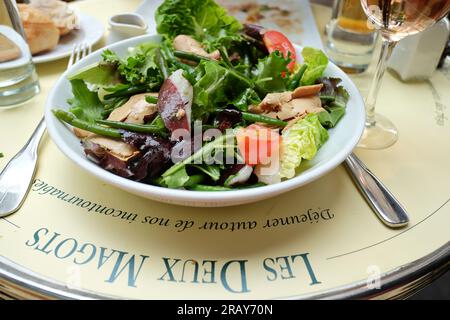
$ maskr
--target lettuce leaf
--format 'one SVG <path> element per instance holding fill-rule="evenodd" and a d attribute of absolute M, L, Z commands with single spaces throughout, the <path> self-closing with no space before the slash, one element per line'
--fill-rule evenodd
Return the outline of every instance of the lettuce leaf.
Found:
<path fill-rule="evenodd" d="M 130 50 L 128 55 L 123 59 L 119 58 L 115 53 L 108 49 L 102 53 L 103 61 L 110 64 L 116 65 L 117 70 L 122 77 L 128 82 L 134 85 L 145 84 L 149 84 L 150 87 L 155 87 L 161 84 L 163 80 L 163 78 L 155 62 L 155 51 L 159 46 L 159 44 L 152 42 L 146 42 Z"/>
<path fill-rule="evenodd" d="M 316 114 L 309 114 L 304 118 L 299 120 L 291 127 L 282 134 L 282 143 L 283 153 L 281 161 L 280 174 L 281 178 L 292 178 L 295 174 L 295 170 L 301 163 L 302 159 L 311 160 L 316 154 L 319 148 L 325 143 L 329 136 L 327 130 L 323 128 Z"/>
<path fill-rule="evenodd" d="M 161 183 L 169 188 L 180 188 L 184 186 L 190 179 L 189 175 L 187 174 L 185 166 L 179 170 L 172 174 L 162 178 L 160 182 Z"/>
<path fill-rule="evenodd" d="M 324 127 L 328 128 L 332 128 L 336 126 L 336 125 L 343 116 L 345 113 L 345 109 L 344 107 L 336 106 L 337 107 L 332 107 L 328 108 L 328 111 L 324 111 L 319 113 L 318 116 L 320 122 Z"/>
<path fill-rule="evenodd" d="M 261 100 L 256 92 L 253 88 L 247 88 L 246 90 L 241 93 L 238 97 L 231 102 L 231 105 L 233 105 L 238 109 L 245 112 L 248 111 L 248 106 L 251 105 L 258 105 L 261 101 Z"/>
<path fill-rule="evenodd" d="M 119 82 L 119 76 L 116 65 L 110 63 L 100 62 L 88 66 L 69 76 L 68 79 L 73 80 L 77 79 L 82 80 L 90 84 L 106 86 L 113 85 Z"/>
<path fill-rule="evenodd" d="M 302 51 L 302 54 L 304 61 L 308 66 L 308 67 L 302 77 L 301 81 L 301 85 L 310 85 L 314 84 L 317 79 L 321 77 L 328 64 L 328 58 L 321 50 L 309 47 L 305 47 Z"/>
<path fill-rule="evenodd" d="M 283 57 L 282 53 L 275 51 L 265 58 L 258 61 L 257 69 L 254 73 L 255 78 L 255 82 L 258 84 L 259 88 L 265 91 L 265 93 L 274 92 L 279 92 L 286 91 L 287 83 L 289 78 L 285 75 L 288 73 L 287 65 L 289 64 L 290 60 Z"/>
<path fill-rule="evenodd" d="M 316 83 L 322 83 L 323 85 L 320 95 L 334 98 L 334 100 L 327 101 L 321 105 L 327 110 L 318 114 L 319 118 L 322 125 L 328 128 L 335 127 L 338 122 L 342 117 L 345 113 L 345 109 L 349 98 L 349 94 L 345 88 L 338 84 L 342 83 L 340 78 L 325 77 L 327 78 L 321 78 L 316 81 Z"/>
<path fill-rule="evenodd" d="M 232 101 L 242 93 L 248 86 L 243 80 L 238 78 L 228 69 L 213 61 L 202 61 L 195 70 L 196 76 L 196 82 L 193 87 L 194 91 L 193 107 L 192 109 L 193 119 L 199 119 L 208 114 L 215 111 L 219 108 L 224 107 L 230 101 Z"/>
<path fill-rule="evenodd" d="M 204 164 L 200 165 L 193 165 L 188 167 L 193 167 L 199 170 L 200 172 L 199 174 L 191 175 L 188 174 L 186 165 L 178 170 L 171 174 L 160 178 L 157 182 L 160 185 L 170 188 L 175 188 L 191 187 L 207 179 L 207 176 L 214 181 L 219 180 L 220 176 L 220 167 L 216 165 L 211 165 Z"/>
<path fill-rule="evenodd" d="M 228 15 L 225 9 L 218 5 L 212 0 L 165 0 L 158 8 L 155 14 L 155 18 L 158 33 L 164 35 L 167 39 L 172 40 L 178 35 L 182 34 L 189 35 L 206 45 L 209 50 L 214 49 L 234 39 L 239 37 L 237 32 L 242 28 L 241 24 L 233 17 Z"/>
<path fill-rule="evenodd" d="M 340 78 L 328 77 L 319 78 L 316 82 L 324 84 L 319 94 L 321 95 L 331 96 L 335 98 L 334 102 L 336 102 L 341 105 L 345 106 L 349 99 L 349 94 L 346 89 L 342 86 L 340 84 L 342 80 Z"/>
<path fill-rule="evenodd" d="M 72 106 L 69 110 L 71 112 L 78 118 L 92 123 L 99 119 L 102 119 L 102 112 L 104 111 L 104 107 L 98 97 L 97 93 L 90 91 L 84 81 L 79 79 L 75 79 L 70 81 L 72 88 L 73 98 L 68 99 L 68 103 Z"/>

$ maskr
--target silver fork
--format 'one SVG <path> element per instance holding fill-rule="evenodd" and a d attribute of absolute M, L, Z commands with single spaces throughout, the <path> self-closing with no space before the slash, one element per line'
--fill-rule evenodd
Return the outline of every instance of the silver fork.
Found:
<path fill-rule="evenodd" d="M 13 213 L 20 209 L 28 193 L 33 180 L 37 165 L 39 144 L 45 131 L 45 123 L 44 118 L 42 118 L 32 135 L 24 146 L 9 162 L 0 174 L 0 217 L 4 217 Z M 90 54 L 92 50 L 91 46 L 85 43 L 75 44 L 72 50 L 69 60 L 67 68 L 73 65 L 74 63 Z"/>

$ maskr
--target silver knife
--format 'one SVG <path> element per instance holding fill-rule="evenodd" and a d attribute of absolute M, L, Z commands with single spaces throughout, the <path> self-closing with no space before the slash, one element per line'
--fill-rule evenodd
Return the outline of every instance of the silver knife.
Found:
<path fill-rule="evenodd" d="M 364 164 L 353 152 L 345 161 L 345 165 L 350 175 L 360 191 L 380 220 L 389 227 L 394 228 L 404 227 L 408 224 L 409 220 L 408 214 L 404 208 L 400 203 L 384 185 Z"/>

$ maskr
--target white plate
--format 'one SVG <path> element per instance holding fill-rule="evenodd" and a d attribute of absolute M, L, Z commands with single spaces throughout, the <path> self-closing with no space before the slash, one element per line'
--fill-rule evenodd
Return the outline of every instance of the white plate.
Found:
<path fill-rule="evenodd" d="M 345 115 L 334 129 L 329 130 L 330 135 L 329 139 L 321 148 L 314 159 L 307 162 L 305 170 L 295 177 L 277 184 L 244 190 L 215 192 L 205 192 L 170 189 L 145 184 L 123 178 L 107 171 L 87 159 L 79 142 L 69 127 L 65 125 L 55 118 L 51 111 L 56 106 L 68 110 L 69 106 L 66 101 L 72 96 L 70 83 L 67 79 L 68 75 L 101 59 L 101 52 L 108 47 L 122 56 L 126 55 L 128 48 L 146 41 L 158 39 L 154 36 L 145 35 L 140 37 L 129 39 L 113 44 L 95 52 L 77 63 L 64 73 L 53 88 L 46 103 L 45 115 L 48 131 L 52 139 L 63 153 L 76 164 L 96 177 L 110 184 L 132 193 L 151 199 L 163 202 L 192 206 L 227 206 L 253 202 L 274 196 L 302 186 L 318 178 L 327 173 L 343 162 L 357 144 L 363 131 L 365 115 L 363 100 L 355 85 L 343 71 L 330 62 L 324 75 L 342 78 L 342 85 L 348 90 L 350 97 Z M 295 46 L 299 57 L 301 47 Z"/>
<path fill-rule="evenodd" d="M 69 56 L 73 48 L 74 44 L 81 43 L 86 43 L 92 46 L 98 42 L 102 37 L 104 33 L 104 27 L 102 22 L 91 16 L 82 13 L 78 13 L 80 21 L 80 29 L 72 31 L 72 32 L 60 38 L 59 42 L 55 49 L 33 56 L 33 62 L 37 64 L 57 60 Z"/>
<path fill-rule="evenodd" d="M 276 14 L 278 10 L 268 11 L 263 12 L 264 17 L 257 23 L 267 28 L 275 29 L 281 31 L 294 43 L 304 46 L 310 46 L 322 49 L 323 47 L 319 31 L 316 24 L 309 0 L 279 0 L 275 1 L 271 0 L 255 0 L 250 2 L 260 5 L 264 5 L 288 12 L 289 16 L 284 17 Z M 164 0 L 143 0 L 135 12 L 141 15 L 148 24 L 148 34 L 156 34 L 156 26 L 154 18 L 154 14 L 156 10 Z M 242 0 L 218 0 L 220 4 L 228 8 L 232 6 L 245 4 Z M 237 11 L 238 12 L 232 12 L 241 23 L 246 17 L 245 13 Z"/>

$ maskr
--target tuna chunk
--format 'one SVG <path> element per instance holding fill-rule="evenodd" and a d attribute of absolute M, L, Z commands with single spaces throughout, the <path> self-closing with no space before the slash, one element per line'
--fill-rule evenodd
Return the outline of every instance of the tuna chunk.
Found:
<path fill-rule="evenodd" d="M 287 120 L 305 115 L 311 113 L 318 113 L 326 110 L 321 107 L 321 102 L 319 97 L 316 95 L 302 98 L 294 99 L 284 104 L 280 107 L 279 111 L 275 111 L 267 113 L 265 115 L 283 120 Z"/>
<path fill-rule="evenodd" d="M 131 145 L 119 140 L 96 135 L 91 135 L 83 140 L 82 143 L 84 147 L 86 156 L 98 164 L 105 169 L 113 172 L 123 177 L 129 178 L 133 176 L 133 172 L 129 168 L 128 163 L 139 154 L 139 151 Z"/>
<path fill-rule="evenodd" d="M 299 98 L 318 94 L 321 90 L 323 86 L 323 84 L 315 84 L 317 85 L 301 86 L 295 89 L 292 93 L 292 98 Z"/>
<path fill-rule="evenodd" d="M 143 124 L 144 122 L 144 118 L 147 118 L 157 112 L 157 108 L 156 104 L 149 103 L 144 99 L 148 96 L 158 97 L 158 93 L 142 93 L 130 97 L 128 101 L 120 107 L 116 109 L 109 115 L 108 120 L 117 121 L 121 121 L 130 123 Z"/>
<path fill-rule="evenodd" d="M 176 50 L 184 51 L 206 57 L 211 59 L 218 60 L 220 59 L 220 54 L 218 50 L 215 51 L 211 53 L 206 52 L 200 43 L 191 37 L 187 35 L 178 35 L 173 41 L 173 45 Z"/>
<path fill-rule="evenodd" d="M 266 95 L 266 96 L 258 106 L 250 106 L 248 111 L 255 113 L 262 113 L 265 115 L 283 120 L 287 120 L 303 116 L 309 113 L 318 113 L 326 110 L 322 108 L 320 98 L 318 94 L 322 88 L 322 84 L 299 87 L 292 92 L 288 91 L 284 92 L 270 93 Z"/>

